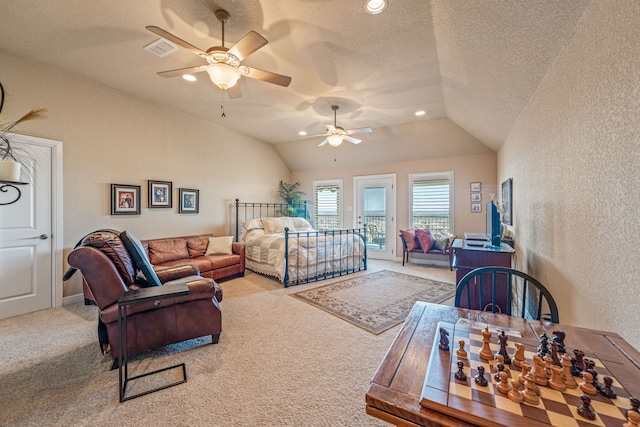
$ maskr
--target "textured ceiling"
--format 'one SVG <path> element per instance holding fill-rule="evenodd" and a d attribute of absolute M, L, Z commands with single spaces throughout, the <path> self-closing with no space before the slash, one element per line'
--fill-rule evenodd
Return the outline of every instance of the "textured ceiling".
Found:
<path fill-rule="evenodd" d="M 334 122 L 330 104 L 340 105 L 337 123 L 346 128 L 373 127 L 375 132 L 361 135 L 362 145 L 343 147 L 344 166 L 414 159 L 418 151 L 424 157 L 481 153 L 499 148 L 520 113 L 572 33 L 590 0 L 500 0 L 389 0 L 389 7 L 379 16 L 364 13 L 364 0 L 118 0 L 98 1 L 76 0 L 0 0 L 0 50 L 57 67 L 110 87 L 248 134 L 275 145 L 292 171 L 313 168 L 309 155 L 334 156 L 335 149 L 315 147 L 323 138 L 300 138 L 297 132 L 322 133 L 325 125 Z M 251 29 L 265 36 L 270 43 L 244 60 L 246 65 L 291 76 L 292 84 L 286 88 L 242 77 L 240 82 L 243 98 L 224 101 L 226 117 L 221 117 L 222 91 L 209 81 L 206 73 L 200 73 L 198 82 L 189 83 L 180 78 L 160 78 L 155 72 L 204 64 L 204 60 L 183 49 L 161 59 L 142 49 L 159 38 L 145 29 L 146 25 L 156 25 L 204 50 L 221 44 L 221 26 L 213 14 L 218 7 L 228 10 L 232 17 L 225 27 L 225 45 L 230 47 Z M 447 144 L 445 128 L 457 127 L 460 143 Z M 413 113 L 420 108 L 428 113 L 419 119 Z"/>

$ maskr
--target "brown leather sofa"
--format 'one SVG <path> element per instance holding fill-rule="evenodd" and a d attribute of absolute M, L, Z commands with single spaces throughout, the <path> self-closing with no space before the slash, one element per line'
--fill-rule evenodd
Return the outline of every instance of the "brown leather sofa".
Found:
<path fill-rule="evenodd" d="M 211 234 L 202 235 L 179 237 L 143 240 L 142 243 L 149 260 L 156 271 L 166 268 L 189 264 L 197 266 L 202 277 L 220 280 L 229 278 L 243 276 L 245 271 L 245 247 L 243 243 L 233 242 L 231 255 L 205 255 L 210 237 L 215 237 Z"/>
<path fill-rule="evenodd" d="M 222 299 L 222 289 L 211 279 L 199 276 L 197 267 L 193 265 L 183 265 L 159 269 L 156 277 L 162 285 L 169 288 L 186 284 L 189 290 L 188 295 L 155 301 L 151 301 L 127 307 L 128 353 L 132 354 L 194 338 L 211 335 L 213 344 L 218 342 L 221 331 L 221 309 L 219 303 Z M 88 234 L 68 256 L 69 265 L 80 270 L 92 297 L 99 309 L 99 337 L 102 350 L 110 343 L 112 357 L 117 361 L 119 332 L 118 319 L 118 300 L 123 293 L 147 285 L 147 281 L 139 281 L 135 262 L 118 234 L 103 231 Z"/>

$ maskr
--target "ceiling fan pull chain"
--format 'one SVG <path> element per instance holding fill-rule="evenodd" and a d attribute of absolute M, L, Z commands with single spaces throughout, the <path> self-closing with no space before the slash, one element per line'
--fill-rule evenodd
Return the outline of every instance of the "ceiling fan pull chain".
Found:
<path fill-rule="evenodd" d="M 221 107 L 222 113 L 221 117 L 226 117 L 224 109 L 224 95 L 226 91 L 223 90 L 222 93 L 222 99 L 220 109 Z"/>

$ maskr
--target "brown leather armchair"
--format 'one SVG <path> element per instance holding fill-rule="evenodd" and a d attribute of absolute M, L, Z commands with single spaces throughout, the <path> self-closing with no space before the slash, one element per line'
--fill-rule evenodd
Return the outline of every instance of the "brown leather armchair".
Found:
<path fill-rule="evenodd" d="M 218 342 L 221 331 L 221 309 L 219 303 L 222 299 L 222 289 L 211 279 L 200 277 L 197 266 L 185 265 L 155 271 L 162 286 L 171 286 L 177 284 L 188 284 L 189 295 L 156 301 L 127 307 L 128 354 L 132 354 L 174 343 L 211 334 L 213 345 Z M 110 342 L 111 354 L 117 364 L 119 331 L 118 320 L 118 301 L 123 292 L 149 286 L 147 282 L 139 279 L 135 262 L 117 233 L 102 231 L 88 234 L 68 256 L 69 265 L 80 270 L 84 281 L 99 309 L 99 339 L 103 352 Z"/>

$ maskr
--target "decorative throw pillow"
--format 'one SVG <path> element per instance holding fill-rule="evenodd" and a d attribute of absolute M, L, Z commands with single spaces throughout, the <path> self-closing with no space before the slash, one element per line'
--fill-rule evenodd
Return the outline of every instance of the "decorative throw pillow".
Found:
<path fill-rule="evenodd" d="M 407 246 L 407 250 L 410 251 L 420 247 L 420 245 L 416 238 L 416 233 L 415 235 L 416 230 L 412 228 L 413 229 L 405 230 L 400 230 L 400 232 Z"/>
<path fill-rule="evenodd" d="M 455 237 L 454 235 L 446 233 L 436 233 L 433 235 L 435 240 L 434 248 L 442 251 L 444 255 L 450 247 Z"/>
<path fill-rule="evenodd" d="M 284 229 L 287 228 L 292 232 L 296 231 L 292 218 L 288 217 L 278 217 L 276 218 L 262 218 L 262 222 L 264 227 L 265 233 L 268 234 L 284 233 Z"/>
<path fill-rule="evenodd" d="M 142 243 L 136 237 L 124 230 L 120 235 L 120 238 L 129 252 L 137 267 L 142 273 L 150 286 L 160 286 L 162 285 L 150 262 L 147 258 Z"/>
<path fill-rule="evenodd" d="M 298 217 L 294 217 L 292 218 L 291 218 L 296 231 L 305 231 L 312 230 L 313 228 L 311 224 L 304 218 Z"/>
<path fill-rule="evenodd" d="M 435 241 L 434 237 L 429 229 L 418 229 L 415 231 L 416 237 L 419 242 L 423 252 L 425 253 L 432 249 L 434 245 Z"/>
<path fill-rule="evenodd" d="M 206 252 L 205 251 L 205 256 L 214 255 L 230 255 L 233 253 L 232 250 L 233 236 L 224 236 L 222 237 L 209 237 L 209 241 Z"/>

